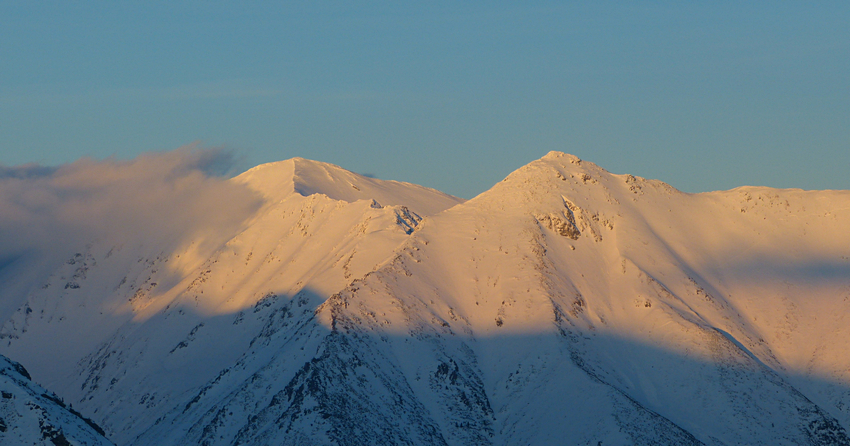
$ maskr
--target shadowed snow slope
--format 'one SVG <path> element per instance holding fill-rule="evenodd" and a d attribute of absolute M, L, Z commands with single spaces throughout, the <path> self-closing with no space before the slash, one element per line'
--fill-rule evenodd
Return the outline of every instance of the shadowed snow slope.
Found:
<path fill-rule="evenodd" d="M 684 194 L 661 182 L 611 173 L 570 155 L 554 152 L 516 171 L 482 195 L 466 202 L 415 185 L 369 179 L 328 164 L 298 159 L 259 166 L 234 179 L 265 196 L 265 205 L 211 257 L 187 261 L 188 249 L 160 250 L 95 243 L 61 266 L 2 327 L 3 349 L 104 426 L 118 444 L 346 444 L 481 444 L 704 444 L 709 445 L 850 444 L 850 355 L 846 354 L 850 299 L 850 192 L 741 188 L 724 192 Z M 59 372 L 39 353 L 45 348 L 75 367 Z"/>
<path fill-rule="evenodd" d="M 113 445 L 102 434 L 102 430 L 90 420 L 85 419 L 72 409 L 67 408 L 60 398 L 31 381 L 27 371 L 19 364 L 0 356 L 0 445 L 63 445 L 100 446 Z"/>

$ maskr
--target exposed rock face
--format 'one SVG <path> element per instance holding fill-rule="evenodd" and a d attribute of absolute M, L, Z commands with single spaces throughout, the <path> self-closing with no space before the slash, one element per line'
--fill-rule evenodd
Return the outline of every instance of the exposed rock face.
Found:
<path fill-rule="evenodd" d="M 576 225 L 572 212 L 568 210 L 567 212 L 544 214 L 536 216 L 537 220 L 544 226 L 562 236 L 569 238 L 573 240 L 577 240 L 581 234 Z"/>

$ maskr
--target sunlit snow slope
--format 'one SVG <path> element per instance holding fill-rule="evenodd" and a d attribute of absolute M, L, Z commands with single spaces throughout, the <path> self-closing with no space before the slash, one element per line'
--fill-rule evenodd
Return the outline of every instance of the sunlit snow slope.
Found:
<path fill-rule="evenodd" d="M 35 377 L 104 425 L 116 442 L 123 443 L 149 427 L 165 409 L 195 393 L 203 384 L 234 363 L 260 337 L 280 328 L 273 316 L 282 302 L 292 303 L 308 322 L 314 309 L 330 295 L 383 262 L 428 214 L 453 206 L 461 200 L 421 186 L 366 178 L 332 165 L 300 159 L 295 159 L 256 167 L 233 180 L 263 195 L 266 204 L 235 234 L 211 238 L 227 241 L 225 245 L 210 249 L 197 240 L 148 240 L 146 244 L 129 246 L 118 240 L 96 240 L 84 246 L 30 293 L 20 307 L 2 327 L 3 351 L 26 364 Z M 303 179 L 311 179 L 309 190 Z M 57 362 L 71 367 L 56 367 Z"/>
<path fill-rule="evenodd" d="M 483 444 L 680 444 L 819 445 L 850 444 L 850 356 L 847 352 L 850 289 L 850 192 L 741 188 L 724 192 L 684 194 L 661 182 L 612 173 L 569 155 L 552 151 L 468 202 L 414 185 L 369 179 L 327 164 L 297 159 L 257 167 L 232 180 L 260 193 L 266 204 L 227 243 L 209 253 L 184 240 L 133 246 L 95 241 L 59 268 L 2 326 L 3 352 L 25 364 L 37 378 L 100 423 L 118 444 Z M 56 358 L 77 366 L 61 371 L 51 365 Z"/>

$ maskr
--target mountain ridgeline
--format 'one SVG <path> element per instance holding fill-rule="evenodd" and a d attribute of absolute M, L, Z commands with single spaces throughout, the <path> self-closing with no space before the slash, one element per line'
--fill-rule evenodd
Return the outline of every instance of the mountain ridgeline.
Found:
<path fill-rule="evenodd" d="M 48 277 L 3 274 L 0 322 L 0 352 L 17 361 L 118 445 L 511 445 L 515 444 L 646 445 L 850 445 L 850 230 L 850 192 L 786 190 L 753 187 L 687 195 L 662 182 L 612 173 L 571 155 L 554 152 L 518 170 L 468 202 L 418 185 L 364 177 L 336 166 L 299 158 L 258 166 L 231 180 L 232 186 L 249 190 L 264 203 L 234 232 L 212 238 L 227 241 L 213 246 L 192 235 L 129 242 L 112 236 L 83 241 L 71 257 L 59 259 Z"/>

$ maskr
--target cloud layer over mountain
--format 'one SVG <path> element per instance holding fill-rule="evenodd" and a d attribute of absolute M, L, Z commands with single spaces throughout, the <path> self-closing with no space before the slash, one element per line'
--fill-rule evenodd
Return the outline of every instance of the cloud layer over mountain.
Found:
<path fill-rule="evenodd" d="M 142 243 L 147 240 L 170 240 L 190 234 L 194 240 L 202 240 L 208 248 L 222 242 L 213 236 L 224 228 L 235 230 L 261 203 L 260 197 L 245 187 L 226 180 L 222 175 L 234 165 L 233 154 L 225 150 L 201 149 L 190 146 L 172 151 L 144 154 L 132 160 L 109 159 L 100 161 L 86 158 L 58 167 L 27 165 L 12 167 L 0 166 L 0 274 L 11 267 L 22 266 L 33 267 L 32 261 L 52 263 L 79 249 L 78 244 L 98 239 L 115 239 L 127 243 Z"/>

